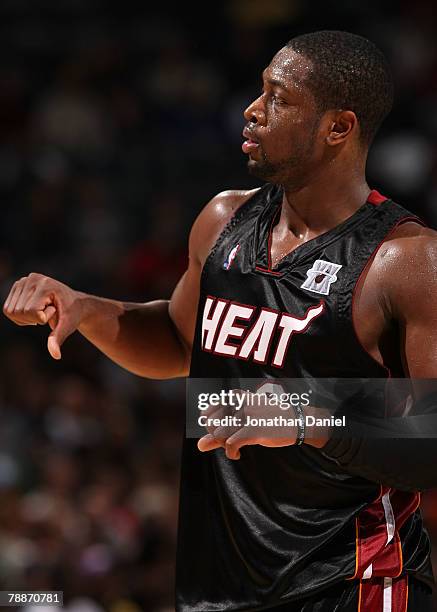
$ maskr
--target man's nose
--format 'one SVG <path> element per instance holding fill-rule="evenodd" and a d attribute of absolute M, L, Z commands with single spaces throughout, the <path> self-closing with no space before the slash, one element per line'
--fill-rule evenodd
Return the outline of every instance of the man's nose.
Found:
<path fill-rule="evenodd" d="M 261 95 L 256 99 L 248 106 L 244 112 L 244 117 L 246 121 L 258 124 L 264 125 L 265 123 L 266 117 L 262 98 L 264 97 Z"/>

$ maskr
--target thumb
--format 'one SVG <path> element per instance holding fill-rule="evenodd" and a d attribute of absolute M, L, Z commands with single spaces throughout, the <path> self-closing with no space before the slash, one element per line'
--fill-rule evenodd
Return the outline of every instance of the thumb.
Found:
<path fill-rule="evenodd" d="M 56 326 L 48 337 L 47 346 L 49 352 L 52 357 L 57 360 L 61 360 L 61 347 L 66 338 L 71 334 L 73 330 L 69 330 L 66 326 L 64 321 L 62 317 L 60 317 Z"/>
<path fill-rule="evenodd" d="M 54 327 L 53 322 L 57 319 L 53 315 L 57 315 L 57 310 L 55 306 L 49 305 L 43 310 L 37 311 L 37 315 L 39 319 L 40 324 L 45 324 L 49 323 L 53 330 Z"/>

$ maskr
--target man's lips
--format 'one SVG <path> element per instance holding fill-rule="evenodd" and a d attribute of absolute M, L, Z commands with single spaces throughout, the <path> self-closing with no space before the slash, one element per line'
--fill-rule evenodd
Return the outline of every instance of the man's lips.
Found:
<path fill-rule="evenodd" d="M 244 138 L 246 138 L 242 145 L 242 151 L 247 154 L 251 153 L 258 149 L 260 145 L 253 133 L 245 127 L 242 134 Z"/>

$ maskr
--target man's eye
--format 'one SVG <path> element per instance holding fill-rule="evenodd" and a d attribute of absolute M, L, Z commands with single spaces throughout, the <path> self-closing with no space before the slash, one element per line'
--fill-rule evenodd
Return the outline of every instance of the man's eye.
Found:
<path fill-rule="evenodd" d="M 279 96 L 275 94 L 273 94 L 272 97 L 273 102 L 276 104 L 285 104 L 284 100 Z"/>
<path fill-rule="evenodd" d="M 285 104 L 285 101 L 277 94 L 270 92 L 266 91 L 263 89 L 261 90 L 260 91 L 260 96 L 267 96 L 268 99 L 272 101 L 275 105 L 280 105 Z"/>

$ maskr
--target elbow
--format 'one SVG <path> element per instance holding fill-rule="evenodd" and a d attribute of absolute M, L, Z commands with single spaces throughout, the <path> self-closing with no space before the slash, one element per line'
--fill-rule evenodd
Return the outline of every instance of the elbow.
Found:
<path fill-rule="evenodd" d="M 189 376 L 191 357 L 191 352 L 187 351 L 185 346 L 181 346 L 181 351 L 178 357 L 174 356 L 170 357 L 166 360 L 161 360 L 161 364 L 150 364 L 145 368 L 143 364 L 137 367 L 129 368 L 129 371 L 143 378 L 154 380 L 168 380 L 178 378 L 183 378 Z"/>

